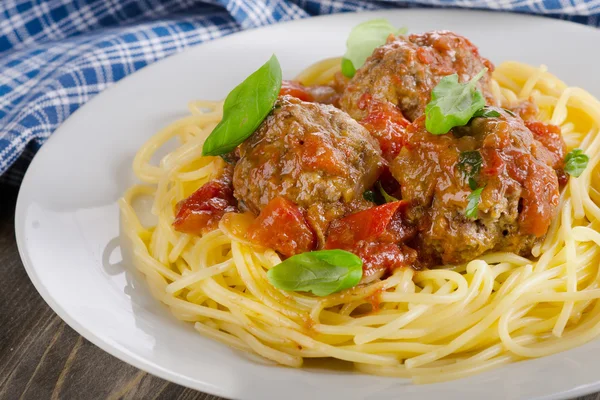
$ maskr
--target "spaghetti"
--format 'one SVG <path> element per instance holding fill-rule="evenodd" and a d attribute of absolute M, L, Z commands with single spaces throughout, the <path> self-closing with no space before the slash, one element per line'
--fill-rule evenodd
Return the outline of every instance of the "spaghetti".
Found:
<path fill-rule="evenodd" d="M 580 147 L 591 157 L 587 168 L 579 178 L 571 178 L 561 195 L 559 216 L 553 221 L 544 242 L 534 246 L 531 260 L 511 253 L 488 253 L 461 266 L 428 270 L 399 269 L 386 278 L 324 297 L 278 290 L 269 283 L 266 272 L 282 261 L 275 251 L 254 246 L 244 238 L 252 217 L 247 214 L 226 214 L 216 230 L 198 237 L 173 230 L 174 206 L 221 171 L 225 162 L 219 157 L 202 157 L 202 143 L 220 120 L 222 103 L 202 101 L 190 103 L 191 115 L 161 130 L 139 150 L 132 168 L 143 184 L 131 187 L 120 201 L 123 231 L 132 242 L 136 267 L 145 275 L 154 296 L 169 307 L 176 318 L 194 323 L 196 331 L 240 350 L 255 353 L 284 366 L 301 367 L 304 358 L 334 358 L 354 363 L 357 370 L 372 374 L 410 378 L 416 383 L 428 383 L 459 378 L 515 361 L 556 353 L 585 343 L 600 335 L 600 176 L 596 167 L 600 161 L 600 102 L 583 89 L 568 87 L 543 67 L 536 68 L 516 62 L 504 62 L 493 73 L 492 92 L 505 108 L 529 98 L 539 107 L 538 120 L 558 125 L 569 149 Z M 339 70 L 340 59 L 328 59 L 308 68 L 297 79 L 305 85 L 329 83 Z M 154 224 L 144 226 L 134 204 L 142 197 L 153 198 Z M 150 163 L 154 153 L 174 137 L 181 145 L 162 158 L 157 166 Z"/>

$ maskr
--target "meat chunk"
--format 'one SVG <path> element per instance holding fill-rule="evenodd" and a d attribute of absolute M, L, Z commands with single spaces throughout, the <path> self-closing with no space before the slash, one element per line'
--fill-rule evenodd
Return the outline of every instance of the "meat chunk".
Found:
<path fill-rule="evenodd" d="M 417 35 L 390 37 L 386 44 L 376 49 L 348 84 L 340 101 L 341 108 L 360 121 L 366 116 L 365 96 L 383 102 L 387 101 L 399 107 L 405 117 L 412 121 L 423 114 L 432 90 L 442 77 L 456 73 L 460 82 L 467 82 L 483 69 L 488 67 L 488 72 L 477 82 L 489 105 L 495 105 L 495 101 L 490 91 L 490 82 L 493 65 L 486 59 L 479 56 L 478 49 L 467 39 L 449 31 L 435 31 Z"/>
<path fill-rule="evenodd" d="M 417 246 L 421 256 L 431 265 L 440 262 L 454 264 L 468 261 L 490 250 L 512 251 L 524 255 L 529 254 L 533 245 L 545 235 L 552 220 L 556 215 L 559 198 L 559 187 L 557 175 L 553 169 L 555 149 L 547 147 L 535 137 L 522 120 L 497 107 L 500 118 L 474 118 L 467 126 L 455 128 L 446 135 L 433 135 L 426 131 L 424 117 L 420 117 L 407 129 L 408 143 L 391 165 L 392 175 L 400 182 L 402 199 L 412 203 L 407 218 L 418 227 Z M 483 188 L 476 216 L 469 218 L 465 212 L 473 186 Z"/>
<path fill-rule="evenodd" d="M 343 112 L 331 106 L 304 102 L 289 95 L 278 98 L 273 110 L 253 135 L 239 147 L 240 159 L 235 168 L 233 180 L 234 194 L 242 208 L 257 214 L 275 197 L 282 196 L 306 210 L 307 221 L 316 232 L 319 243 L 324 244 L 324 234 L 330 222 L 352 211 L 369 206 L 362 198 L 363 192 L 374 184 L 381 172 L 384 164 L 378 144 L 363 127 Z"/>

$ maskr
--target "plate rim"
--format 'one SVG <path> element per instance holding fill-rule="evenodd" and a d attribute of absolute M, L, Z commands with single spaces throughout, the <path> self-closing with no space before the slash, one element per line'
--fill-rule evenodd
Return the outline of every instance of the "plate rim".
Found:
<path fill-rule="evenodd" d="M 18 191 L 14 217 L 14 229 L 18 253 L 27 274 L 35 289 L 50 308 L 71 328 L 84 338 L 112 356 L 147 373 L 170 382 L 204 393 L 231 399 L 231 392 L 226 388 L 180 374 L 163 367 L 147 358 L 139 355 L 118 343 L 114 343 L 89 330 L 73 317 L 54 300 L 37 274 L 28 253 L 24 231 L 25 223 L 25 205 L 24 194 L 39 161 L 38 155 L 47 153 L 46 146 L 42 146 L 32 160 L 25 173 Z M 551 18 L 544 15 L 505 10 L 487 10 L 456 7 L 450 8 L 399 8 L 394 7 L 375 10 L 348 12 L 319 15 L 247 29 L 241 29 L 233 33 L 186 47 L 181 51 L 174 53 L 140 69 L 115 82 L 82 105 L 65 119 L 45 141 L 53 140 L 62 130 L 64 124 L 82 109 L 87 109 L 89 104 L 95 104 L 98 98 L 106 97 L 105 93 L 111 93 L 124 82 L 128 82 L 132 76 L 142 74 L 171 59 L 182 55 L 194 49 L 217 42 L 232 40 L 258 30 L 268 30 L 283 26 L 300 25 L 314 19 L 342 19 L 347 15 L 358 15 L 381 14 L 382 12 L 399 13 L 433 13 L 450 14 L 467 13 L 473 15 L 497 15 L 524 20 L 536 19 L 551 22 L 558 26 L 576 27 L 580 30 L 587 30 L 589 34 L 600 35 L 600 28 L 567 20 Z M 544 399 L 559 399 L 584 395 L 600 391 L 600 376 L 597 381 L 535 398 Z"/>

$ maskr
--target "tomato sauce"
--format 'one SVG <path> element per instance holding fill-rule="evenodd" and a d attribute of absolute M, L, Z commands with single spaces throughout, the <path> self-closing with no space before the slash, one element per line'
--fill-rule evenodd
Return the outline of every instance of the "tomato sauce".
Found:
<path fill-rule="evenodd" d="M 416 261 L 416 252 L 401 244 L 414 236 L 415 230 L 405 223 L 404 213 L 409 203 L 402 201 L 396 201 L 362 211 L 332 222 L 328 232 L 325 248 L 330 249 L 338 248 L 352 252 L 360 257 L 363 261 L 363 269 L 366 277 L 382 269 L 390 271 L 396 268 L 410 266 Z"/>
<path fill-rule="evenodd" d="M 316 236 L 307 222 L 301 209 L 297 205 L 283 197 L 277 197 L 269 202 L 249 228 L 247 234 L 249 240 L 260 245 L 271 248 L 288 257 L 297 254 L 315 249 L 316 243 Z"/>
<path fill-rule="evenodd" d="M 237 211 L 237 203 L 233 195 L 233 187 L 224 180 L 214 180 L 204 185 L 186 199 L 178 203 L 176 207 L 177 212 L 173 225 L 175 230 L 188 234 L 199 235 L 216 229 L 221 219 L 225 213 Z"/>
<path fill-rule="evenodd" d="M 314 97 L 307 89 L 307 88 L 298 82 L 286 80 L 283 80 L 279 95 L 281 96 L 288 95 L 295 97 L 303 101 L 311 102 L 314 101 Z"/>
<path fill-rule="evenodd" d="M 406 128 L 410 123 L 403 115 L 399 108 L 389 102 L 373 100 L 370 94 L 366 93 L 361 97 L 359 104 L 359 109 L 367 111 L 367 115 L 360 122 L 379 143 L 384 159 L 391 160 L 397 156 L 402 148 L 406 143 Z"/>

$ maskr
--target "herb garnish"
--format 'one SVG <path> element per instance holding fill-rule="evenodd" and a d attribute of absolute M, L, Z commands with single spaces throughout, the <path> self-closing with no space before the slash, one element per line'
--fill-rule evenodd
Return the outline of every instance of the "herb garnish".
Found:
<path fill-rule="evenodd" d="M 357 69 L 361 67 L 369 56 L 373 53 L 374 49 L 386 43 L 387 38 L 391 34 L 396 35 L 406 33 L 406 28 L 398 29 L 391 25 L 387 19 L 374 19 L 362 23 L 354 27 L 350 33 L 346 43 L 347 49 L 342 61 L 342 74 L 349 78 L 353 77 Z"/>
<path fill-rule="evenodd" d="M 202 154 L 214 156 L 229 153 L 245 140 L 250 137 L 271 111 L 280 91 L 282 82 L 282 74 L 280 64 L 274 54 L 270 60 L 249 76 L 229 93 L 223 105 L 223 117 L 221 121 L 214 129 L 204 143 Z"/>
<path fill-rule="evenodd" d="M 458 163 L 458 167 L 462 172 L 466 180 L 471 178 L 475 178 L 479 174 L 481 167 L 483 163 L 483 159 L 479 151 L 475 150 L 476 151 L 467 151 L 459 153 Z"/>
<path fill-rule="evenodd" d="M 430 133 L 437 135 L 448 133 L 453 127 L 466 125 L 476 112 L 485 107 L 485 100 L 482 94 L 478 89 L 476 84 L 487 71 L 486 67 L 467 83 L 459 83 L 457 74 L 455 74 L 443 77 L 433 90 L 431 96 L 431 100 L 427 105 L 425 111 L 426 118 L 425 122 L 426 128 Z"/>
<path fill-rule="evenodd" d="M 501 116 L 501 115 L 498 111 L 484 107 L 474 113 L 473 118 L 477 117 L 492 118 L 496 118 Z"/>
<path fill-rule="evenodd" d="M 388 203 L 398 201 L 398 199 L 388 194 L 382 186 L 380 181 L 377 182 L 377 187 L 383 198 L 385 203 Z"/>
<path fill-rule="evenodd" d="M 483 187 L 475 189 L 472 193 L 468 195 L 467 200 L 468 198 L 468 204 L 465 211 L 465 215 L 469 218 L 477 219 L 478 214 L 478 206 L 480 202 L 482 192 L 484 188 Z M 470 187 L 472 181 L 470 181 Z"/>
<path fill-rule="evenodd" d="M 583 172 L 587 166 L 589 158 L 581 149 L 577 148 L 568 153 L 565 158 L 565 166 L 564 170 L 570 175 L 574 177 L 579 177 Z"/>
<path fill-rule="evenodd" d="M 277 288 L 288 291 L 296 291 L 311 292 L 318 296 L 325 296 L 357 285 L 362 277 L 362 260 L 357 256 L 347 251 L 334 249 L 336 250 L 323 250 L 303 253 L 292 256 L 269 270 L 267 276 L 271 284 Z"/>
<path fill-rule="evenodd" d="M 363 198 L 368 201 L 378 204 L 377 193 L 374 191 L 372 190 L 368 190 L 363 193 Z"/>
<path fill-rule="evenodd" d="M 377 198 L 379 197 L 375 191 L 373 190 L 368 190 L 363 193 L 363 199 L 364 199 L 371 202 L 376 204 L 378 205 L 382 202 Z"/>

